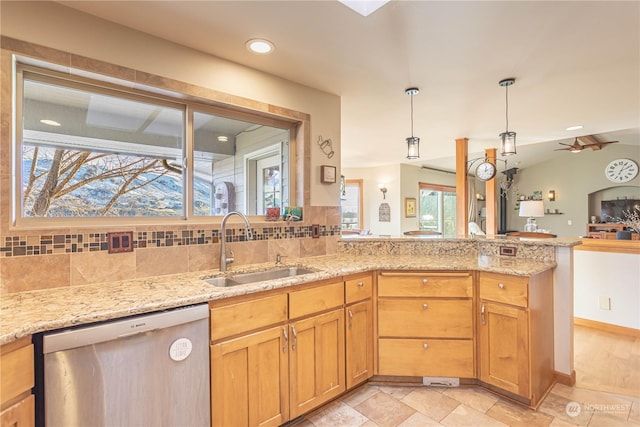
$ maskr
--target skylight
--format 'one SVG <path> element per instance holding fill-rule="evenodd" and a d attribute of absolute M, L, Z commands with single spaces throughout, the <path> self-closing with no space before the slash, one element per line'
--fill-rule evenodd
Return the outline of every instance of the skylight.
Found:
<path fill-rule="evenodd" d="M 343 4 L 348 7 L 365 17 L 376 11 L 391 0 L 338 0 Z"/>

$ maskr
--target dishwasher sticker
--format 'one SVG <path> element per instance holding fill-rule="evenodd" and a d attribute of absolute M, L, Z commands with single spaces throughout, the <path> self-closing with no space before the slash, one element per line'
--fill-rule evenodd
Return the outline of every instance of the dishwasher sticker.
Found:
<path fill-rule="evenodd" d="M 187 338 L 179 338 L 172 343 L 169 350 L 169 354 L 172 360 L 179 362 L 186 359 L 191 353 L 193 347 L 191 341 Z"/>

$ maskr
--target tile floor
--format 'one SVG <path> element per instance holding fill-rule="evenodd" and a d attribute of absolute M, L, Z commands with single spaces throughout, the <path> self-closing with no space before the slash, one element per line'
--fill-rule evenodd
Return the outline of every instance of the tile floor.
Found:
<path fill-rule="evenodd" d="M 424 387 L 381 386 L 367 384 L 338 400 L 309 415 L 294 427 L 411 427 L 434 426 L 565 426 L 571 425 L 603 427 L 610 426 L 640 426 L 640 398 L 595 391 L 556 384 L 538 410 L 534 411 L 501 398 L 479 387 L 442 388 Z M 569 402 L 578 402 L 580 412 L 569 415 L 566 409 Z"/>
<path fill-rule="evenodd" d="M 622 369 L 619 363 L 603 363 L 602 355 L 596 360 L 589 356 L 594 354 L 576 341 L 576 368 L 586 372 L 600 371 L 603 377 L 629 377 L 631 372 L 633 388 L 629 394 L 623 387 L 624 394 L 609 393 L 610 385 L 603 391 L 592 390 L 588 383 L 581 384 L 579 371 L 577 385 L 572 387 L 556 384 L 537 410 L 532 410 L 497 396 L 480 387 L 470 386 L 455 388 L 387 386 L 367 384 L 310 414 L 298 422 L 294 427 L 386 427 L 459 426 L 566 426 L 572 425 L 601 427 L 640 426 L 640 390 L 635 389 L 640 370 L 640 364 L 637 357 L 640 353 L 638 340 L 630 340 L 626 337 L 606 336 L 606 347 L 601 333 L 595 335 L 588 331 L 581 330 L 576 340 L 597 340 L 597 346 L 611 352 L 608 360 L 615 360 L 616 354 L 633 354 L 635 358 L 626 358 Z M 586 350 L 577 355 L 578 349 Z M 573 412 L 566 408 L 576 408 Z M 630 381 L 625 381 L 626 388 Z"/>

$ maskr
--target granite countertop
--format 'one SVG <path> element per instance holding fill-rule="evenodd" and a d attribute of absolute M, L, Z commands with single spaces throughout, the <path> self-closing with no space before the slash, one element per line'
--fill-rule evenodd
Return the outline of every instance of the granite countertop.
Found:
<path fill-rule="evenodd" d="M 203 280 L 208 278 L 273 268 L 273 263 L 258 264 L 235 267 L 225 273 L 215 270 L 188 273 L 81 286 L 40 290 L 4 295 L 0 301 L 0 346 L 30 334 L 62 328 L 195 304 L 241 295 L 374 270 L 476 270 L 530 276 L 554 267 L 556 263 L 519 259 L 512 259 L 484 256 L 436 256 L 396 255 L 368 256 L 341 254 L 300 259 L 283 265 L 298 266 L 313 269 L 315 273 L 225 288 L 211 285 Z"/>

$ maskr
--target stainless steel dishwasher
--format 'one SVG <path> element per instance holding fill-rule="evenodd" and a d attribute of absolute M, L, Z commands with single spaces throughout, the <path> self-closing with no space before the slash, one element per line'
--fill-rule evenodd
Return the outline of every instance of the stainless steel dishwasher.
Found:
<path fill-rule="evenodd" d="M 46 427 L 151 426 L 184 427 L 210 426 L 210 400 L 208 306 L 204 304 L 134 317 L 43 335 L 44 371 L 44 419 Z"/>

